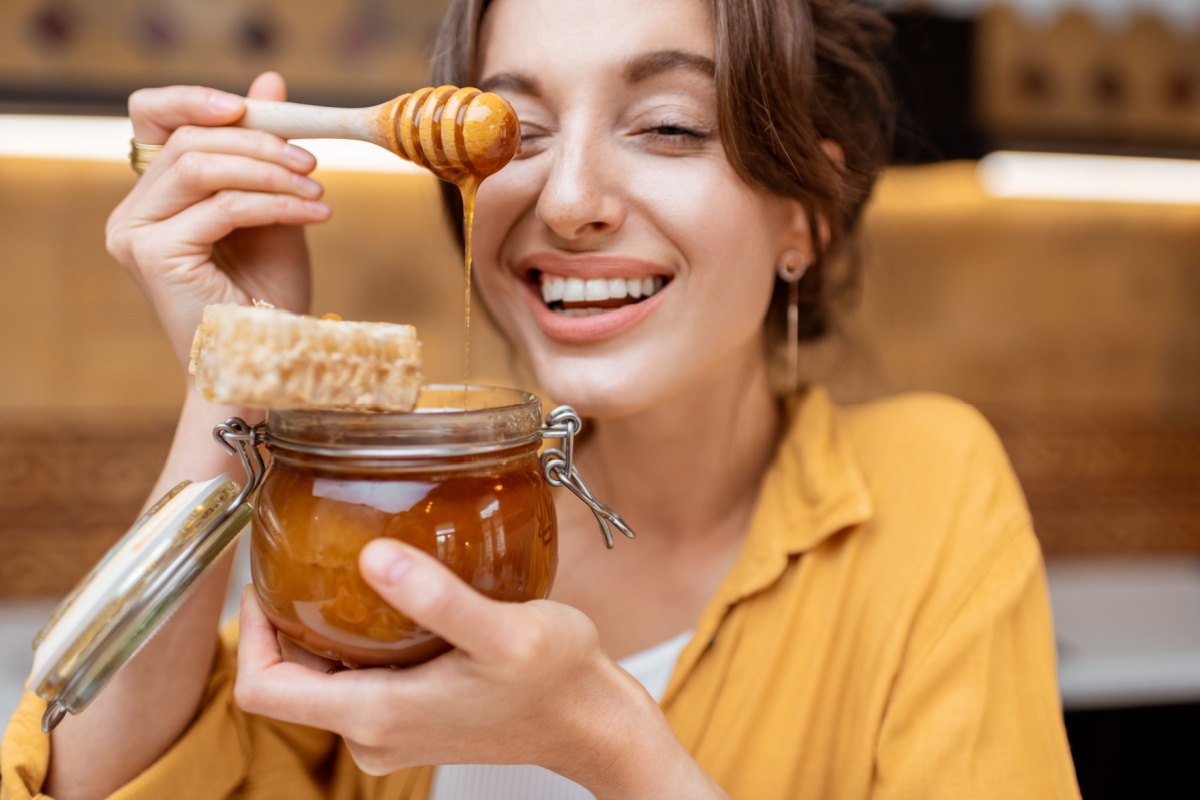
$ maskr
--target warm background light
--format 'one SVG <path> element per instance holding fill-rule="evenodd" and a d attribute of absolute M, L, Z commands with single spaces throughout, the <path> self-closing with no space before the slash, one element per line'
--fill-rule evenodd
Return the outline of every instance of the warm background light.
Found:
<path fill-rule="evenodd" d="M 127 162 L 133 128 L 128 118 L 36 115 L 0 115 L 0 157 L 14 157 L 119 162 Z M 314 139 L 298 142 L 317 157 L 319 171 L 424 174 L 416 166 L 375 145 L 363 142 L 333 139 Z"/>
<path fill-rule="evenodd" d="M 1007 152 L 996 152 L 983 157 L 978 166 L 979 179 L 986 191 L 994 197 L 1106 202 L 1200 205 L 1200 162 L 1174 159 Z"/>

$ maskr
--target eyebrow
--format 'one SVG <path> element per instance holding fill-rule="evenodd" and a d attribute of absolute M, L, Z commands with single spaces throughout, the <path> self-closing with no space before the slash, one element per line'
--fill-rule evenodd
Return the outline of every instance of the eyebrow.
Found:
<path fill-rule="evenodd" d="M 713 78 L 715 74 L 715 65 L 712 59 L 698 54 L 675 50 L 667 50 L 648 53 L 631 58 L 625 64 L 625 81 L 630 84 L 635 84 L 664 73 L 679 70 L 694 72 L 708 78 Z"/>
<path fill-rule="evenodd" d="M 629 59 L 624 66 L 624 79 L 629 84 L 636 84 L 665 73 L 677 70 L 690 71 L 711 79 L 715 74 L 715 65 L 712 59 L 701 55 L 675 50 L 666 50 L 647 53 Z M 541 85 L 535 78 L 517 72 L 502 72 L 488 77 L 477 85 L 481 91 L 497 91 L 536 97 L 541 97 Z"/>
<path fill-rule="evenodd" d="M 503 72 L 488 77 L 479 83 L 478 87 L 481 91 L 490 92 L 498 91 L 537 97 L 541 97 L 541 88 L 539 82 L 534 78 L 514 72 Z"/>

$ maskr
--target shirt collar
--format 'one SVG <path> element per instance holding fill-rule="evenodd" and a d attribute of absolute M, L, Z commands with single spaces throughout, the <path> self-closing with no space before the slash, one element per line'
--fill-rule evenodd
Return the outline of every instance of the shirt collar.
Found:
<path fill-rule="evenodd" d="M 758 495 L 747 536 L 736 562 L 698 620 L 693 637 L 681 654 L 661 702 L 665 708 L 674 701 L 686 679 L 715 636 L 728 611 L 741 600 L 769 588 L 783 575 L 790 559 L 813 548 L 833 534 L 871 519 L 873 508 L 867 486 L 835 406 L 823 388 L 811 388 L 786 406 L 784 435 L 758 489 Z"/>
<path fill-rule="evenodd" d="M 718 593 L 715 602 L 727 608 L 743 598 L 768 587 L 783 573 L 789 558 L 809 550 L 837 532 L 868 520 L 873 514 L 871 498 L 847 434 L 839 420 L 837 410 L 824 389 L 815 386 L 787 405 L 784 434 L 772 463 L 764 474 L 747 538 L 738 559 Z"/>
<path fill-rule="evenodd" d="M 774 458 L 763 476 L 747 536 L 737 561 L 699 618 L 693 637 L 681 654 L 662 701 L 664 708 L 673 702 L 688 675 L 708 647 L 729 610 L 743 599 L 767 589 L 782 577 L 791 558 L 812 549 L 836 533 L 869 520 L 874 513 L 870 495 L 838 412 L 824 388 L 811 388 L 786 406 L 785 431 Z"/>

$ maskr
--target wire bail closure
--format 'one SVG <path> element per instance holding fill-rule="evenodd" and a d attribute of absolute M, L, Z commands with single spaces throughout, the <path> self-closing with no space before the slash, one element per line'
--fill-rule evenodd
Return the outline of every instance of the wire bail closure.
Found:
<path fill-rule="evenodd" d="M 558 406 L 546 416 L 546 423 L 542 430 L 543 438 L 563 440 L 562 448 L 548 448 L 541 454 L 541 462 L 545 479 L 551 486 L 567 488 L 589 507 L 597 519 L 607 548 L 613 549 L 615 540 L 611 528 L 615 526 L 627 539 L 635 539 L 635 533 L 614 511 L 596 499 L 575 466 L 573 460 L 574 438 L 582 429 L 582 421 L 577 412 L 570 406 Z"/>
<path fill-rule="evenodd" d="M 239 456 L 247 476 L 247 480 L 240 493 L 232 503 L 228 512 L 218 521 L 217 525 L 249 499 L 261 483 L 266 471 L 265 462 L 258 446 L 266 441 L 266 425 L 265 421 L 252 426 L 239 417 L 231 417 L 223 423 L 216 425 L 213 430 L 214 440 L 230 454 Z"/>

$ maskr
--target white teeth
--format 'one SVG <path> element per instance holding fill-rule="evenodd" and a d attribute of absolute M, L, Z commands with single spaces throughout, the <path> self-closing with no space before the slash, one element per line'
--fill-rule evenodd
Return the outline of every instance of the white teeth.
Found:
<path fill-rule="evenodd" d="M 608 290 L 608 282 L 606 279 L 598 278 L 596 279 L 588 279 L 585 283 L 585 301 L 601 301 L 609 299 Z"/>
<path fill-rule="evenodd" d="M 585 308 L 583 309 L 562 309 L 554 312 L 561 315 L 571 317 L 587 317 L 605 313 L 605 309 L 595 308 Z"/>
<path fill-rule="evenodd" d="M 576 278 L 566 278 L 562 300 L 564 302 L 583 302 L 585 299 L 585 283 L 582 279 Z"/>
<path fill-rule="evenodd" d="M 564 295 L 565 287 L 565 279 L 557 276 L 549 276 L 543 278 L 542 284 L 543 298 L 548 303 L 562 300 Z"/>
<path fill-rule="evenodd" d="M 544 302 L 548 304 L 557 301 L 562 301 L 565 287 L 565 281 L 562 277 L 550 276 L 541 281 L 541 291 Z"/>
<path fill-rule="evenodd" d="M 646 276 L 638 278 L 592 278 L 586 279 L 542 274 L 540 278 L 540 290 L 543 301 L 548 305 L 557 302 L 573 303 L 600 302 L 612 299 L 622 299 L 628 297 L 636 300 L 645 297 L 649 297 L 661 290 L 665 282 L 662 276 Z"/>

